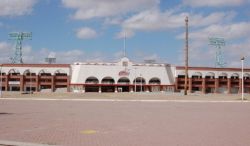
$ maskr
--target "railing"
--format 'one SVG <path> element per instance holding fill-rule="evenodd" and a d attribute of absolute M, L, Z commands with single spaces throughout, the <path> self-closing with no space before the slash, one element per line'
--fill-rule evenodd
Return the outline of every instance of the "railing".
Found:
<path fill-rule="evenodd" d="M 67 82 L 56 82 L 55 85 L 67 85 Z"/>
<path fill-rule="evenodd" d="M 54 76 L 40 76 L 40 79 L 50 79 Z"/>
<path fill-rule="evenodd" d="M 55 76 L 55 79 L 68 79 L 68 76 Z"/>
<path fill-rule="evenodd" d="M 40 85 L 51 85 L 53 83 L 49 82 L 40 82 Z"/>
<path fill-rule="evenodd" d="M 131 83 L 127 82 L 118 82 L 118 84 L 129 85 Z"/>
<path fill-rule="evenodd" d="M 88 81 L 84 83 L 88 84 L 98 84 L 98 82 L 92 81 Z"/>
<path fill-rule="evenodd" d="M 219 79 L 219 82 L 227 82 L 229 80 L 227 79 Z"/>
<path fill-rule="evenodd" d="M 151 82 L 148 84 L 153 85 L 160 85 L 160 83 L 158 82 Z"/>
<path fill-rule="evenodd" d="M 102 82 L 102 84 L 114 84 L 114 82 Z"/>
<path fill-rule="evenodd" d="M 200 78 L 192 78 L 192 81 L 202 81 L 204 79 Z"/>

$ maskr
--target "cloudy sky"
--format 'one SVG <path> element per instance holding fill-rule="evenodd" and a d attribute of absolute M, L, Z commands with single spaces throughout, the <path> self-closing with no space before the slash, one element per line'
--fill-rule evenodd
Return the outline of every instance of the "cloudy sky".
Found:
<path fill-rule="evenodd" d="M 127 36 L 126 43 L 127 53 L 127 57 L 134 61 L 141 62 L 147 59 L 153 59 L 158 62 L 169 63 L 176 65 L 183 65 L 183 52 L 185 44 L 184 40 L 185 24 L 185 17 L 189 16 L 190 34 L 190 66 L 205 66 L 214 67 L 216 50 L 213 46 L 209 45 L 208 37 L 220 37 L 225 39 L 226 44 L 223 48 L 225 62 L 227 67 L 240 67 L 240 59 L 242 55 L 246 56 L 246 66 L 250 67 L 250 0 L 209 0 L 205 1 L 197 0 L 98 0 L 0 0 L 0 63 L 10 63 L 10 57 L 14 55 L 14 48 L 15 42 L 7 37 L 10 32 L 32 32 L 32 40 L 27 40 L 23 42 L 23 57 L 24 63 L 43 63 L 45 57 L 51 55 L 56 57 L 58 63 L 70 63 L 78 61 L 107 61 L 111 62 L 116 61 L 122 56 L 123 46 L 123 37 L 125 32 Z"/>

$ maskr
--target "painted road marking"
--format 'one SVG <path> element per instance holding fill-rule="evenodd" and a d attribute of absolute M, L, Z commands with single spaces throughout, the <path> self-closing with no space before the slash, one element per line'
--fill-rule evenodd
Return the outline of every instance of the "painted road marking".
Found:
<path fill-rule="evenodd" d="M 95 134 L 98 132 L 95 130 L 84 130 L 79 133 L 87 135 Z"/>
<path fill-rule="evenodd" d="M 80 101 L 97 102 L 181 102 L 185 103 L 186 102 L 205 103 L 209 102 L 214 103 L 239 103 L 243 102 L 246 103 L 250 103 L 250 101 L 246 100 L 243 101 L 239 100 L 191 100 L 184 100 L 180 99 L 174 100 L 164 100 L 158 99 L 160 100 L 145 99 L 147 100 L 141 99 L 143 100 L 137 99 L 104 99 L 60 99 L 52 98 L 54 99 L 48 98 L 0 98 L 0 100 L 26 100 L 43 101 Z"/>

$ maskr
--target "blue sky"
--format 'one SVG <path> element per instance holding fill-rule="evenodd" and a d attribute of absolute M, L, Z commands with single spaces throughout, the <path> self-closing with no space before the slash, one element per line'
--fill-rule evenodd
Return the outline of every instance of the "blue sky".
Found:
<path fill-rule="evenodd" d="M 193 0 L 122 0 L 36 0 L 0 0 L 0 63 L 10 63 L 10 58 L 14 53 L 14 41 L 9 40 L 8 33 L 13 32 L 32 32 L 33 36 L 32 40 L 23 41 L 23 57 L 24 63 L 44 63 L 44 58 L 50 55 L 55 55 L 58 63 L 72 63 L 78 61 L 107 61 L 111 62 L 116 61 L 122 57 L 123 45 L 123 35 L 126 31 L 127 38 L 126 45 L 127 53 L 127 57 L 136 62 L 142 62 L 147 59 L 153 59 L 158 62 L 169 63 L 176 65 L 183 65 L 184 36 L 185 26 L 184 19 L 188 15 L 190 23 L 190 43 L 190 66 L 207 66 L 214 67 L 216 49 L 209 45 L 208 37 L 224 37 L 227 45 L 223 48 L 226 67 L 240 67 L 240 59 L 242 55 L 246 56 L 246 65 L 249 66 L 250 52 L 250 10 L 248 9 L 250 5 L 250 0 L 211 0 L 207 1 Z"/>

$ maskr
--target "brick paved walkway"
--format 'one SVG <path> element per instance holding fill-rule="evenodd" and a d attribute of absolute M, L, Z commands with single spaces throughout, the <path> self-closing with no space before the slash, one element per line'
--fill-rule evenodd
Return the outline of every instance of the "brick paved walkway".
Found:
<path fill-rule="evenodd" d="M 77 146 L 163 146 L 170 145 L 211 146 L 209 145 L 217 146 L 228 145 L 226 146 L 245 145 L 250 145 L 250 103 L 198 103 L 192 102 L 188 103 L 170 102 L 131 102 L 127 101 L 119 102 L 101 102 L 95 101 L 91 102 L 83 101 L 32 101 L 0 100 L 0 140 L 27 142 L 52 145 Z"/>

